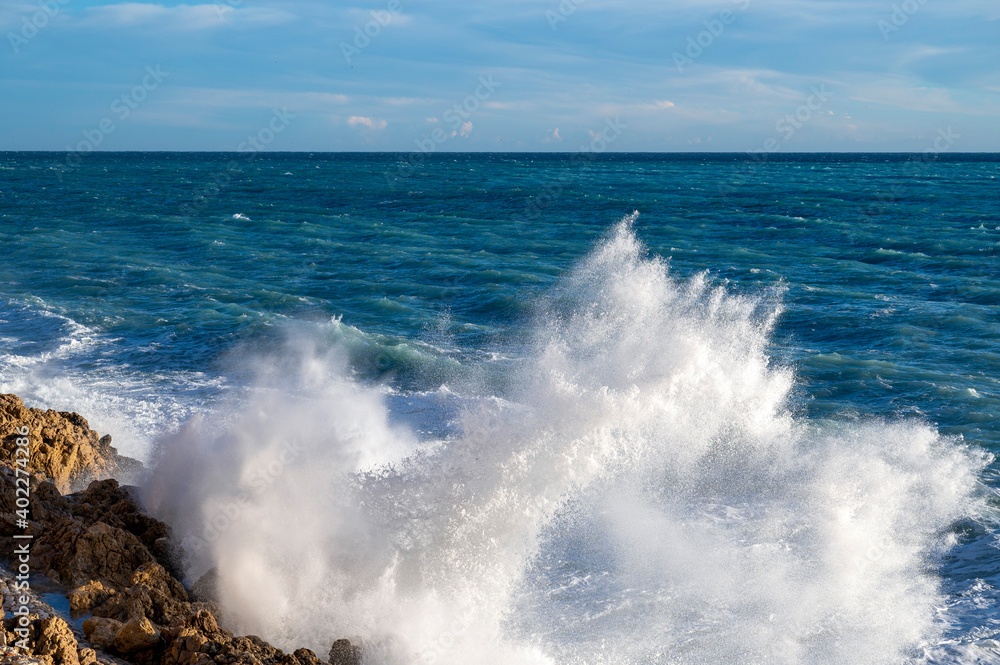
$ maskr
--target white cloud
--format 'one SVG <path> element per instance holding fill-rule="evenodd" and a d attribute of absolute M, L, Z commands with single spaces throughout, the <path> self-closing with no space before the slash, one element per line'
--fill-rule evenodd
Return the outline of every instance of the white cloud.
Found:
<path fill-rule="evenodd" d="M 459 131 L 459 135 L 466 138 L 470 135 L 473 129 L 473 122 L 469 121 L 462 124 Z"/>
<path fill-rule="evenodd" d="M 362 125 L 372 129 L 384 129 L 388 124 L 386 120 L 377 120 L 373 118 L 361 116 L 352 116 L 348 118 L 348 124 L 352 126 Z"/>
<path fill-rule="evenodd" d="M 260 27 L 278 25 L 294 21 L 299 17 L 284 10 L 255 7 L 233 7 L 221 1 L 217 3 L 209 4 L 166 6 L 153 3 L 129 2 L 89 7 L 83 13 L 79 24 L 90 27 L 127 27 L 149 26 L 157 29 L 190 30 L 201 30 L 225 26 L 234 27 Z"/>

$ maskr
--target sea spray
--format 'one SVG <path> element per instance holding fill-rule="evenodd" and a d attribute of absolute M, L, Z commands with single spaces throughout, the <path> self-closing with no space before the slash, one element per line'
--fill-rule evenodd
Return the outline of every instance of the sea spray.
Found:
<path fill-rule="evenodd" d="M 392 422 L 380 389 L 353 381 L 339 353 L 298 344 L 291 364 L 266 359 L 257 391 L 225 424 L 192 423 L 164 445 L 147 493 L 151 507 L 172 523 L 185 546 L 191 578 L 217 566 L 226 621 L 234 630 L 257 633 L 287 649 L 306 645 L 323 654 L 339 636 L 363 642 L 370 663 L 739 663 L 897 663 L 934 634 L 933 607 L 940 600 L 932 565 L 953 540 L 948 525 L 974 509 L 976 474 L 987 460 L 919 423 L 850 423 L 836 427 L 793 419 L 786 407 L 793 373 L 769 360 L 766 345 L 780 308 L 778 294 L 735 296 L 701 274 L 685 283 L 673 279 L 664 260 L 647 257 L 628 218 L 538 308 L 534 336 L 502 399 L 479 399 L 458 417 L 452 437 L 428 442 Z"/>

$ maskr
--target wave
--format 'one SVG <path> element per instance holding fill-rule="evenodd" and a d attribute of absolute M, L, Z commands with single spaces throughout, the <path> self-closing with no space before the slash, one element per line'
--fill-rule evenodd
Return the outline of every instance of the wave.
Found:
<path fill-rule="evenodd" d="M 455 413 L 451 432 L 431 441 L 392 419 L 386 390 L 355 379 L 348 359 L 382 356 L 359 331 L 332 321 L 335 346 L 298 336 L 278 355 L 258 361 L 256 391 L 224 417 L 194 419 L 161 446 L 146 502 L 182 539 L 190 579 L 217 567 L 226 622 L 237 631 L 256 633 L 285 648 L 306 645 L 323 654 L 333 639 L 346 636 L 363 643 L 370 663 L 875 663 L 915 659 L 941 639 L 942 625 L 934 613 L 945 601 L 933 567 L 957 540 L 953 523 L 982 509 L 979 475 L 990 459 L 918 421 L 812 422 L 795 417 L 788 406 L 794 371 L 773 362 L 766 351 L 781 308 L 779 291 L 743 297 L 714 284 L 705 273 L 682 283 L 635 238 L 632 216 L 625 220 L 538 306 L 528 351 L 507 364 L 509 390 L 502 399 L 487 392 Z M 408 344 L 398 350 L 410 364 L 440 359 Z"/>

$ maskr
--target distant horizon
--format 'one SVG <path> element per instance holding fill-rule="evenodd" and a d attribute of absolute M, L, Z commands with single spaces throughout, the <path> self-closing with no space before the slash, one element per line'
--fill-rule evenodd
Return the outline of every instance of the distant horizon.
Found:
<path fill-rule="evenodd" d="M 569 156 L 580 155 L 581 151 L 501 151 L 479 150 L 457 151 L 439 151 L 431 153 L 422 153 L 418 151 L 392 150 L 265 150 L 252 153 L 261 156 L 295 154 L 346 154 L 369 155 L 373 154 L 422 155 L 429 157 L 451 155 L 554 155 Z M 609 150 L 599 153 L 582 153 L 591 158 L 613 155 L 749 155 L 766 154 L 762 151 L 680 151 L 619 151 Z M 771 153 L 766 153 L 768 159 L 804 155 L 924 155 L 929 153 L 916 151 L 863 151 L 812 150 L 808 151 L 786 151 Z M 253 151 L 221 150 L 154 150 L 96 150 L 86 154 L 249 154 Z M 980 156 L 986 155 L 1000 157 L 1000 151 L 956 151 L 945 153 L 933 153 L 933 160 L 944 161 L 958 157 L 973 155 Z M 0 150 L 0 154 L 72 154 L 78 152 L 70 150 L 29 150 Z"/>

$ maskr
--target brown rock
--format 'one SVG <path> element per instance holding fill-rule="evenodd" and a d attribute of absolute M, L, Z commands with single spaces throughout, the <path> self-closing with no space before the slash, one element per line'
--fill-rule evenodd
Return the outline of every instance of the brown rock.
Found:
<path fill-rule="evenodd" d="M 104 604 L 108 598 L 116 593 L 114 589 L 105 585 L 99 581 L 93 581 L 76 588 L 67 593 L 71 611 L 76 612 L 85 611 Z"/>
<path fill-rule="evenodd" d="M 30 458 L 28 469 L 41 474 L 53 481 L 60 491 L 65 493 L 83 487 L 92 479 L 109 477 L 121 467 L 133 469 L 135 461 L 118 455 L 109 438 L 100 439 L 80 414 L 25 407 L 21 399 L 15 395 L 0 395 L 0 444 L 5 452 L 4 459 L 13 459 L 19 428 L 28 427 Z"/>
<path fill-rule="evenodd" d="M 292 655 L 297 662 L 298 665 L 324 665 L 323 661 L 312 651 L 304 648 L 299 648 Z"/>
<path fill-rule="evenodd" d="M 39 632 L 34 655 L 44 658 L 46 656 L 50 657 L 56 665 L 79 665 L 78 652 L 78 644 L 69 627 L 60 616 L 39 620 Z"/>
<path fill-rule="evenodd" d="M 79 665 L 96 665 L 98 662 L 96 651 L 90 648 L 83 648 L 78 650 L 78 655 Z"/>
<path fill-rule="evenodd" d="M 123 654 L 129 654 L 150 649 L 160 643 L 160 633 L 147 618 L 132 618 L 120 627 L 114 639 L 114 647 Z"/>
<path fill-rule="evenodd" d="M 63 578 L 76 585 L 85 584 L 92 580 L 99 581 L 121 588 L 127 587 L 133 571 L 142 564 L 153 562 L 153 557 L 137 538 L 129 532 L 98 521 L 78 537 L 74 546 L 74 556 L 65 562 L 65 568 L 59 571 Z"/>
<path fill-rule="evenodd" d="M 216 655 L 224 660 L 228 657 L 223 655 L 227 645 L 233 638 L 232 634 L 220 629 L 213 615 L 209 611 L 201 610 L 194 614 L 176 619 L 168 628 L 162 629 L 161 634 L 168 644 L 163 656 L 162 665 L 195 665 L 211 662 Z"/>
<path fill-rule="evenodd" d="M 332 645 L 329 656 L 329 663 L 332 665 L 360 665 L 361 661 L 361 647 L 352 645 L 348 639 L 338 639 Z"/>
<path fill-rule="evenodd" d="M 91 644 L 107 649 L 114 646 L 115 638 L 123 623 L 114 619 L 95 617 L 91 617 L 84 621 L 82 627 L 84 632 Z"/>
<path fill-rule="evenodd" d="M 188 595 L 181 583 L 173 577 L 159 563 L 151 562 L 139 566 L 133 573 L 129 582 L 130 586 L 144 585 L 165 595 L 183 602 L 188 601 Z"/>

